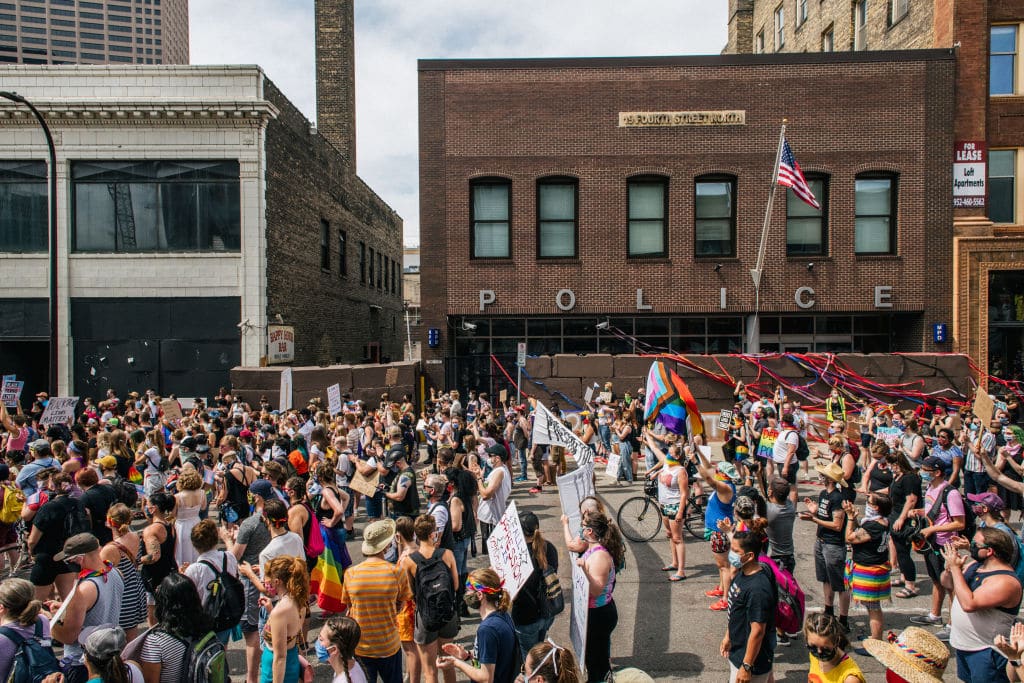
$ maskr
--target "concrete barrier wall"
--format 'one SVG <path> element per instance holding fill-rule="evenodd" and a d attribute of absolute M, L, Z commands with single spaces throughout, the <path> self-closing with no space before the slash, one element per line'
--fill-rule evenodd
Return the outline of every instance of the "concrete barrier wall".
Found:
<path fill-rule="evenodd" d="M 362 400 L 375 407 L 385 391 L 396 401 L 405 393 L 416 399 L 420 370 L 418 362 L 398 362 L 389 364 L 369 365 L 301 366 L 292 367 L 293 387 L 292 405 L 297 408 L 305 407 L 311 399 L 319 397 L 323 406 L 327 407 L 327 387 L 339 383 L 342 394 L 349 393 L 355 400 Z M 266 395 L 271 405 L 276 408 L 280 402 L 280 375 L 285 366 L 266 367 L 235 367 L 230 373 L 232 393 L 240 396 L 251 404 L 255 404 L 261 395 Z M 388 371 L 393 368 L 396 372 L 394 384 L 387 384 Z"/>

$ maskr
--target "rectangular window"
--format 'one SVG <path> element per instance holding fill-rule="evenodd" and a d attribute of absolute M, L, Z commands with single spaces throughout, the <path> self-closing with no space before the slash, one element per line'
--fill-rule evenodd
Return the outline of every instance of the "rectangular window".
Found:
<path fill-rule="evenodd" d="M 359 246 L 359 257 L 360 279 L 360 284 L 365 284 L 367 279 L 366 276 L 366 246 L 365 242 L 360 241 Z"/>
<path fill-rule="evenodd" d="M 377 283 L 377 289 L 382 289 L 382 283 L 384 267 L 384 260 L 382 252 L 378 251 L 378 260 Z"/>
<path fill-rule="evenodd" d="M 856 0 L 854 7 L 854 50 L 866 50 L 866 44 L 867 0 Z"/>
<path fill-rule="evenodd" d="M 764 31 L 762 30 L 757 33 L 755 40 L 755 54 L 763 54 L 765 50 L 765 46 Z"/>
<path fill-rule="evenodd" d="M 510 240 L 511 184 L 505 180 L 478 181 L 471 185 L 471 237 L 473 258 L 510 258 L 511 254 Z"/>
<path fill-rule="evenodd" d="M 84 161 L 72 163 L 73 229 L 74 250 L 89 252 L 220 251 L 238 251 L 240 247 L 240 194 L 239 163 L 235 160 L 195 161 Z"/>
<path fill-rule="evenodd" d="M 855 253 L 860 254 L 888 254 L 895 253 L 896 205 L 896 179 L 892 176 L 861 176 L 855 180 Z"/>
<path fill-rule="evenodd" d="M 731 257 L 735 255 L 735 227 L 736 205 L 735 199 L 736 183 L 734 178 L 724 178 L 706 177 L 695 182 L 695 253 L 697 257 Z"/>
<path fill-rule="evenodd" d="M 320 222 L 321 233 L 320 248 L 320 266 L 323 271 L 329 272 L 331 267 L 330 260 L 330 225 L 328 221 L 322 219 Z"/>
<path fill-rule="evenodd" d="M 373 288 L 375 281 L 375 273 L 376 255 L 375 250 L 371 247 L 369 250 L 369 286 Z"/>
<path fill-rule="evenodd" d="M 796 0 L 797 10 L 796 14 L 797 22 L 797 26 L 801 25 L 808 19 L 808 0 Z"/>
<path fill-rule="evenodd" d="M 661 177 L 648 179 L 633 179 L 628 182 L 628 257 L 658 257 L 667 255 L 667 181 Z"/>
<path fill-rule="evenodd" d="M 890 4 L 889 21 L 890 25 L 894 25 L 906 15 L 909 10 L 909 0 L 890 0 Z"/>
<path fill-rule="evenodd" d="M 399 282 L 398 261 L 392 261 L 392 292 L 393 296 L 398 294 L 398 280 Z"/>
<path fill-rule="evenodd" d="M 339 262 L 339 277 L 348 277 L 347 260 L 347 232 L 343 230 L 339 230 L 338 234 L 339 248 L 338 252 Z"/>
<path fill-rule="evenodd" d="M 565 180 L 545 180 L 538 183 L 537 190 L 538 233 L 538 258 L 575 258 L 577 254 L 577 182 L 566 178 Z"/>
<path fill-rule="evenodd" d="M 775 52 L 781 51 L 785 44 L 784 5 L 780 5 L 775 10 L 774 17 Z"/>
<path fill-rule="evenodd" d="M 787 256 L 822 255 L 827 254 L 827 223 L 826 219 L 827 193 L 826 182 L 824 178 L 807 177 L 807 183 L 822 208 L 816 209 L 801 200 L 791 188 L 787 188 Z"/>
<path fill-rule="evenodd" d="M 823 33 L 821 42 L 822 52 L 830 52 L 834 51 L 834 28 L 830 25 L 829 28 Z"/>
<path fill-rule="evenodd" d="M 1016 223 L 1016 195 L 1017 189 L 1015 180 L 1016 160 L 1016 150 L 990 150 L 988 162 L 989 173 L 988 202 L 989 218 L 995 223 Z"/>
<path fill-rule="evenodd" d="M 48 247 L 48 201 L 47 168 L 43 161 L 0 161 L 0 252 L 46 252 Z"/>
<path fill-rule="evenodd" d="M 990 37 L 990 95 L 1012 95 L 1016 92 L 1017 50 L 1018 27 L 1014 25 L 991 26 Z"/>

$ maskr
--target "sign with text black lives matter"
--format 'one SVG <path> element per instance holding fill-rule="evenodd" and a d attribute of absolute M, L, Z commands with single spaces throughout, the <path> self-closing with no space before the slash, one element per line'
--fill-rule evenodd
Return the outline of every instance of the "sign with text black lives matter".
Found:
<path fill-rule="evenodd" d="M 67 424 L 74 419 L 74 411 L 79 399 L 78 397 L 51 397 L 39 421 L 42 426 L 47 426 L 57 424 Z"/>
<path fill-rule="evenodd" d="M 986 141 L 956 141 L 955 146 L 955 156 L 953 174 L 953 204 L 955 208 L 984 208 L 986 204 L 987 182 L 987 150 Z"/>

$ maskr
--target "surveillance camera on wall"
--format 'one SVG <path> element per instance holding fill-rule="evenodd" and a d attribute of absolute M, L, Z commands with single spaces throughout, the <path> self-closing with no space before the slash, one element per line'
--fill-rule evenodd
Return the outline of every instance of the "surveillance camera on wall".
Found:
<path fill-rule="evenodd" d="M 596 327 L 597 330 L 606 330 L 610 328 L 610 322 L 608 321 L 604 321 L 597 324 Z"/>
<path fill-rule="evenodd" d="M 477 329 L 477 325 L 469 322 L 464 321 L 462 324 L 462 329 L 466 331 L 474 331 Z"/>

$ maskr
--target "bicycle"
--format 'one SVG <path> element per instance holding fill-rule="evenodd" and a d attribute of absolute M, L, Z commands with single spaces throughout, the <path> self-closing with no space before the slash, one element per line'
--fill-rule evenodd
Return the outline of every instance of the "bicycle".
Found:
<path fill-rule="evenodd" d="M 639 543 L 652 541 L 662 528 L 662 510 L 657 498 L 658 486 L 657 481 L 647 479 L 644 483 L 644 495 L 629 498 L 618 509 L 616 519 L 620 530 L 627 539 Z M 686 529 L 693 537 L 704 540 L 704 508 L 706 504 L 706 493 L 695 494 L 691 488 L 688 495 L 683 520 Z"/>

